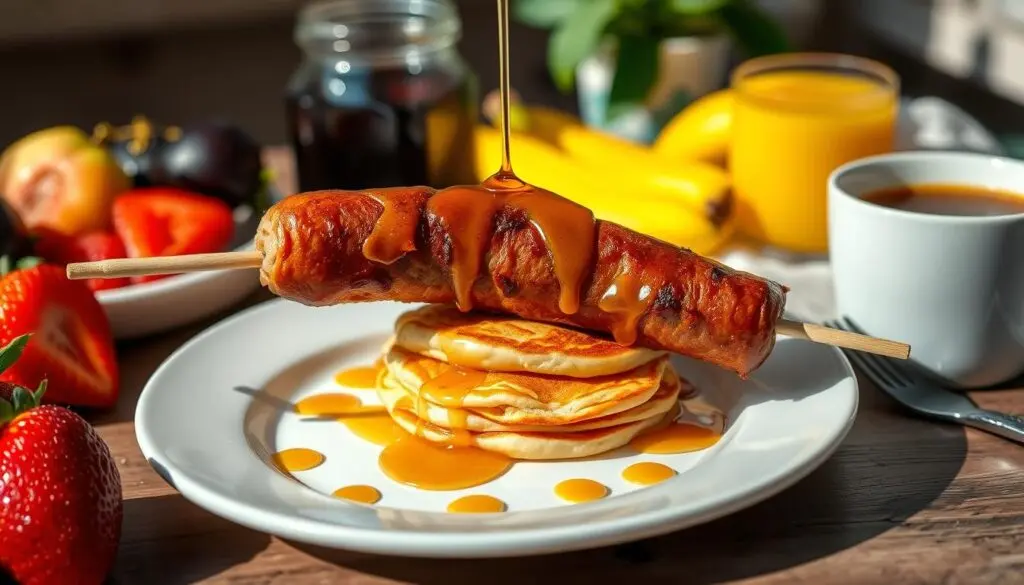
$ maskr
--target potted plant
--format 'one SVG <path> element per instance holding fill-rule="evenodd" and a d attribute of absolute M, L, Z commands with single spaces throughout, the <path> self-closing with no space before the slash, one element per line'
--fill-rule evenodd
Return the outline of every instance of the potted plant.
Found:
<path fill-rule="evenodd" d="M 528 25 L 553 30 L 548 45 L 548 68 L 558 88 L 566 93 L 576 86 L 583 120 L 587 123 L 639 141 L 649 141 L 660 126 L 657 117 L 674 114 L 688 100 L 717 88 L 725 74 L 733 41 L 747 57 L 789 50 L 785 34 L 775 21 L 752 0 L 515 0 L 512 6 L 514 19 Z"/>

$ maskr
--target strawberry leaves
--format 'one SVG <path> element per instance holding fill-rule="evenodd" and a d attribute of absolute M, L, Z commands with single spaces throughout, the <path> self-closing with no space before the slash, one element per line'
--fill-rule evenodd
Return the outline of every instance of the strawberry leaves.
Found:
<path fill-rule="evenodd" d="M 48 386 L 48 380 L 44 378 L 38 385 L 36 390 L 32 394 L 37 406 L 42 403 L 42 398 L 46 391 Z"/>
<path fill-rule="evenodd" d="M 16 385 L 10 385 L 10 399 L 0 398 L 0 424 L 5 424 L 11 420 L 19 414 L 40 406 L 42 398 L 46 390 L 47 384 L 45 378 L 35 391 Z M 30 338 L 31 334 L 24 334 L 14 339 L 0 350 L 0 373 L 2 373 L 20 358 Z"/>
<path fill-rule="evenodd" d="M 0 257 L 0 278 L 16 270 L 27 270 L 45 262 L 42 258 L 31 256 L 27 256 L 20 259 L 13 263 L 10 256 L 5 255 Z"/>
<path fill-rule="evenodd" d="M 11 405 L 13 406 L 15 414 L 16 413 L 24 412 L 36 406 L 35 400 L 33 394 L 23 387 L 17 386 L 12 391 Z"/>
<path fill-rule="evenodd" d="M 24 257 L 18 260 L 15 266 L 17 270 L 27 270 L 35 267 L 43 263 L 45 259 L 35 256 L 27 256 L 29 257 Z"/>
<path fill-rule="evenodd" d="M 17 361 L 23 352 L 30 338 L 30 334 L 24 334 L 14 339 L 0 350 L 0 373 L 2 373 Z"/>

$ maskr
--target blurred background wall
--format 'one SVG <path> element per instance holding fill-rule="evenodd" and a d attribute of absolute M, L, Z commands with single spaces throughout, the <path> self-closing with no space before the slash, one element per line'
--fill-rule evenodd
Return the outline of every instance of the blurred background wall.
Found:
<path fill-rule="evenodd" d="M 226 117 L 248 129 L 260 141 L 271 144 L 286 142 L 283 90 L 301 55 L 292 40 L 292 25 L 301 0 L 10 0 L 0 3 L 0 105 L 0 145 L 38 128 L 67 122 L 88 127 L 101 120 L 125 123 L 136 113 L 171 123 L 214 116 Z M 964 107 L 997 133 L 1024 131 L 1024 0 L 761 0 L 761 4 L 777 13 L 801 48 L 850 52 L 882 59 L 897 68 L 909 95 L 936 94 Z M 575 110 L 575 98 L 557 93 L 545 69 L 546 32 L 513 25 L 513 83 L 526 99 Z M 484 92 L 496 86 L 495 10 L 493 0 L 457 0 L 464 27 L 461 51 L 479 77 Z"/>

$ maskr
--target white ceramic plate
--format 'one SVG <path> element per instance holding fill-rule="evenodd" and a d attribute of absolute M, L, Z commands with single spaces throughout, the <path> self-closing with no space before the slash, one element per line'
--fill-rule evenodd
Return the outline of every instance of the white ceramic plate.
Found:
<path fill-rule="evenodd" d="M 681 358 L 675 360 L 679 372 L 703 390 L 705 397 L 728 413 L 729 425 L 721 441 L 706 451 L 679 455 L 638 455 L 624 449 L 594 460 L 563 462 L 519 462 L 503 477 L 477 488 L 450 492 L 422 491 L 387 480 L 375 462 L 381 448 L 361 441 L 336 421 L 312 420 L 287 411 L 281 405 L 316 392 L 337 391 L 331 375 L 342 368 L 370 363 L 389 334 L 396 315 L 412 306 L 392 303 L 355 304 L 316 309 L 285 301 L 271 301 L 229 318 L 184 345 L 159 368 L 144 389 L 136 411 L 137 438 L 152 466 L 189 500 L 218 515 L 251 528 L 316 545 L 395 555 L 442 557 L 494 557 L 563 551 L 611 544 L 651 536 L 702 523 L 749 506 L 788 487 L 824 461 L 842 440 L 854 420 L 857 404 L 857 382 L 845 358 L 834 348 L 781 338 L 771 358 L 746 381 L 712 366 Z M 297 482 L 271 469 L 268 454 L 289 447 L 309 447 L 326 454 L 326 462 L 314 470 L 294 473 Z M 605 500 L 572 506 L 557 499 L 551 490 L 557 481 L 573 477 L 592 478 L 612 488 Z M 642 460 L 660 461 L 680 471 L 678 476 L 653 487 L 634 487 L 618 476 L 625 465 Z M 457 516 L 443 512 L 448 502 L 467 493 L 492 494 L 508 503 L 507 513 Z M 380 489 L 384 497 L 373 507 L 329 497 L 338 486 L 365 483 Z"/>
<path fill-rule="evenodd" d="M 108 316 L 115 338 L 122 339 L 139 337 L 164 331 L 200 320 L 232 306 L 260 286 L 256 270 L 220 270 L 176 275 L 148 283 L 134 284 L 120 288 L 97 291 L 96 296 Z M 235 234 L 231 246 L 234 251 L 253 250 L 253 239 L 259 219 L 247 206 L 235 210 Z"/>

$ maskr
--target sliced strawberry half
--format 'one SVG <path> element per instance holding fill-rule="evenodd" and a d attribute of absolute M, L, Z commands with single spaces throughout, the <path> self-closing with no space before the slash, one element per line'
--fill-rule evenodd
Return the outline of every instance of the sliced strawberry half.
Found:
<path fill-rule="evenodd" d="M 104 408 L 113 406 L 118 399 L 119 377 L 114 343 L 107 317 L 91 291 L 79 281 L 68 281 L 61 266 L 42 264 L 32 268 L 17 270 L 0 278 L 0 347 L 25 334 L 34 334 L 19 360 L 0 375 L 0 380 L 31 388 L 37 387 L 43 379 L 47 379 L 50 389 L 46 396 L 48 401 L 64 404 Z"/>
<path fill-rule="evenodd" d="M 123 242 L 130 257 L 149 257 L 216 252 L 222 251 L 230 242 L 234 234 L 234 222 L 232 209 L 219 199 L 175 188 L 152 187 L 135 190 L 121 195 L 115 201 L 113 209 L 113 222 L 117 233 Z M 143 282 L 162 278 L 158 276 L 132 277 L 133 282 Z"/>
<path fill-rule="evenodd" d="M 125 246 L 114 232 L 96 231 L 73 237 L 54 232 L 41 233 L 35 247 L 37 254 L 49 262 L 65 265 L 78 262 L 88 262 L 127 257 Z M 128 278 L 118 278 L 114 279 L 89 279 L 85 281 L 86 286 L 95 291 L 117 288 L 132 284 Z"/>

